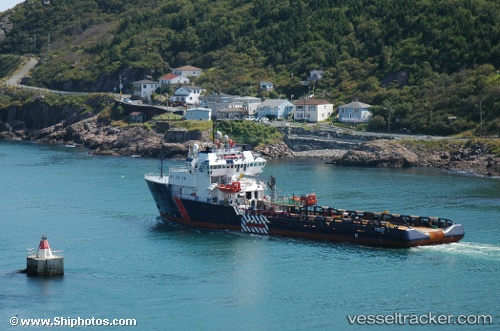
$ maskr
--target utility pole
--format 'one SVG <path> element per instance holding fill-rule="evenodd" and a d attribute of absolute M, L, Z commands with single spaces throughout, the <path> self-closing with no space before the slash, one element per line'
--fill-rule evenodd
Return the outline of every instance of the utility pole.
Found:
<path fill-rule="evenodd" d="M 387 120 L 388 126 L 388 131 L 390 134 L 390 127 L 391 117 L 392 107 L 390 106 L 384 107 L 385 111 L 386 109 L 388 113 L 388 122 Z"/>
<path fill-rule="evenodd" d="M 482 111 L 482 100 L 480 100 L 480 105 L 479 103 L 480 107 L 480 126 L 481 132 L 483 127 Z"/>
<path fill-rule="evenodd" d="M 48 37 L 48 44 L 47 53 L 47 57 L 49 56 L 50 50 L 50 32 L 49 30 Z"/>
<path fill-rule="evenodd" d="M 119 83 L 120 97 L 120 101 L 122 98 L 122 89 L 123 85 L 122 84 L 121 75 L 119 75 Z"/>

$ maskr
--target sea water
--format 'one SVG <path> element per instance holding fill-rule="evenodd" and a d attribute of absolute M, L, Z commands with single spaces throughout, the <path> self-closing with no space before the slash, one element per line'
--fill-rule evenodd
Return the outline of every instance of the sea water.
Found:
<path fill-rule="evenodd" d="M 404 249 L 370 247 L 352 244 L 269 237 L 230 232 L 192 231 L 166 225 L 158 221 L 156 208 L 143 177 L 146 172 L 159 172 L 157 159 L 92 156 L 85 149 L 0 141 L 0 330 L 34 329 L 29 326 L 11 325 L 26 319 L 44 319 L 54 324 L 51 329 L 67 329 L 106 330 L 384 330 L 388 329 L 451 330 L 498 330 L 500 319 L 500 179 L 483 178 L 428 169 L 386 169 L 350 168 L 327 165 L 324 160 L 269 161 L 262 178 L 277 176 L 277 188 L 280 196 L 316 192 L 320 204 L 341 208 L 449 218 L 464 225 L 466 236 L 461 242 L 447 245 Z M 42 233 L 46 235 L 52 248 L 64 250 L 65 276 L 52 278 L 30 277 L 17 271 L 25 268 L 27 248 L 37 248 Z M 110 321 L 125 324 L 126 319 L 134 321 L 135 326 L 95 326 Z M 166 165 L 177 165 L 181 161 L 167 160 Z"/>

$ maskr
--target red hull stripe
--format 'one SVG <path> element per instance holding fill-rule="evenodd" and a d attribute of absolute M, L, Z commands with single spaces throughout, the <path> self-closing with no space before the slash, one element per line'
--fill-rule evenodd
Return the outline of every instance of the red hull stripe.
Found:
<path fill-rule="evenodd" d="M 179 198 L 174 196 L 174 200 L 184 220 L 189 222 L 190 221 L 191 221 L 190 217 L 185 208 L 183 204 Z"/>

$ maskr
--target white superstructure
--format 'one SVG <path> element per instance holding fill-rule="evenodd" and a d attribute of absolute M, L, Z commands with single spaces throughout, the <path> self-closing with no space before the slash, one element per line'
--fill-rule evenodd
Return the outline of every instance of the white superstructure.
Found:
<path fill-rule="evenodd" d="M 184 165 L 171 166 L 165 176 L 157 175 L 147 175 L 145 179 L 168 185 L 172 194 L 177 197 L 204 201 L 214 203 L 226 202 L 242 209 L 246 209 L 261 203 L 265 200 L 264 192 L 266 188 L 266 184 L 258 178 L 264 169 L 267 160 L 259 156 L 254 156 L 251 151 L 243 151 L 239 148 L 234 146 L 234 142 L 226 136 L 222 137 L 218 131 L 218 137 L 215 141 L 212 150 L 200 151 L 196 143 L 190 150 Z"/>

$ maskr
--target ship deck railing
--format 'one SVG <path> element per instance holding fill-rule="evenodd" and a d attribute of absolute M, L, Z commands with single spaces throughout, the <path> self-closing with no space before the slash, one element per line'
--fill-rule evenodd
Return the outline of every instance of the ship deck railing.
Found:
<path fill-rule="evenodd" d="M 168 175 L 164 174 L 163 173 L 163 178 L 160 173 L 147 173 L 144 177 L 153 181 L 161 183 L 168 183 Z"/>

